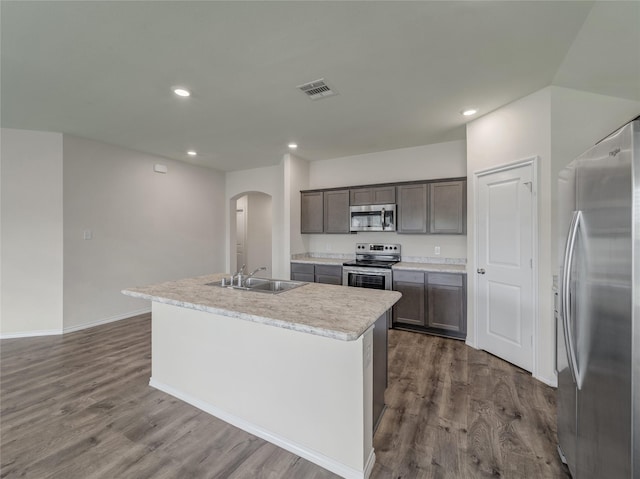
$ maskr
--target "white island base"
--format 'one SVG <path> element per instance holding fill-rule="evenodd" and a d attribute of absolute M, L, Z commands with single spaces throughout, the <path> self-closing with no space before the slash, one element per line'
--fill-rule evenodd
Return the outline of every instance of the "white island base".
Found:
<path fill-rule="evenodd" d="M 187 402 L 200 409 L 306 459 L 345 478 L 368 478 L 374 463 L 372 411 L 372 326 L 356 340 L 346 341 L 182 307 L 154 301 L 152 305 L 152 375 L 150 385 Z"/>

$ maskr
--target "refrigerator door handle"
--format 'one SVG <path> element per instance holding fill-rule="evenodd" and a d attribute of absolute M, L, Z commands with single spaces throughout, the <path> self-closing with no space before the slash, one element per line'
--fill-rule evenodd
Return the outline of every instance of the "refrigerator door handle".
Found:
<path fill-rule="evenodd" d="M 573 211 L 573 215 L 565 247 L 564 258 L 561 293 L 562 312 L 563 326 L 568 360 L 572 376 L 579 391 L 581 388 L 581 384 L 579 370 L 578 368 L 570 320 L 572 312 L 570 306 L 571 268 L 573 261 L 576 240 L 581 221 L 582 215 L 581 210 Z"/>

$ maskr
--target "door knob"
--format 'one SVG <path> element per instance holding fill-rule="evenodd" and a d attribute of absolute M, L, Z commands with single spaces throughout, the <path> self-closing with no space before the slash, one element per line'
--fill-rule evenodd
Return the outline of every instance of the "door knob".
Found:
<path fill-rule="evenodd" d="M 478 270 L 477 268 L 477 273 L 480 274 L 485 274 L 485 270 L 481 268 L 479 268 Z"/>

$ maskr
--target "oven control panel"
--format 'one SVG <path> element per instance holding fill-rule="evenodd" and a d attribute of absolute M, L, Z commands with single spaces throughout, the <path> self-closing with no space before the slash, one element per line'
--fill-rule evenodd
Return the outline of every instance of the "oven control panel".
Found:
<path fill-rule="evenodd" d="M 389 253 L 400 254 L 401 250 L 401 245 L 397 244 L 384 244 L 362 243 L 356 243 L 356 253 Z"/>

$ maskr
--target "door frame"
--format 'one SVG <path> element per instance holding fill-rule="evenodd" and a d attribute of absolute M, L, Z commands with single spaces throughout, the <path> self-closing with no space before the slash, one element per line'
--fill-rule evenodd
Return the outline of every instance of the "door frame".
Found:
<path fill-rule="evenodd" d="M 478 303 L 479 288 L 477 286 L 477 275 L 479 251 L 478 227 L 479 217 L 479 182 L 480 178 L 493 174 L 525 166 L 532 166 L 532 209 L 531 213 L 532 223 L 532 266 L 531 270 L 532 278 L 532 311 L 533 315 L 532 336 L 532 376 L 538 377 L 538 348 L 539 328 L 538 284 L 539 278 L 538 253 L 539 246 L 538 235 L 539 230 L 538 223 L 538 191 L 539 179 L 538 174 L 540 157 L 536 155 L 531 157 L 475 171 L 473 180 L 474 188 L 474 206 L 473 210 L 474 220 L 474 255 L 472 267 L 469 273 L 474 276 L 473 311 L 474 309 L 472 346 L 477 349 L 478 345 L 479 316 Z"/>

